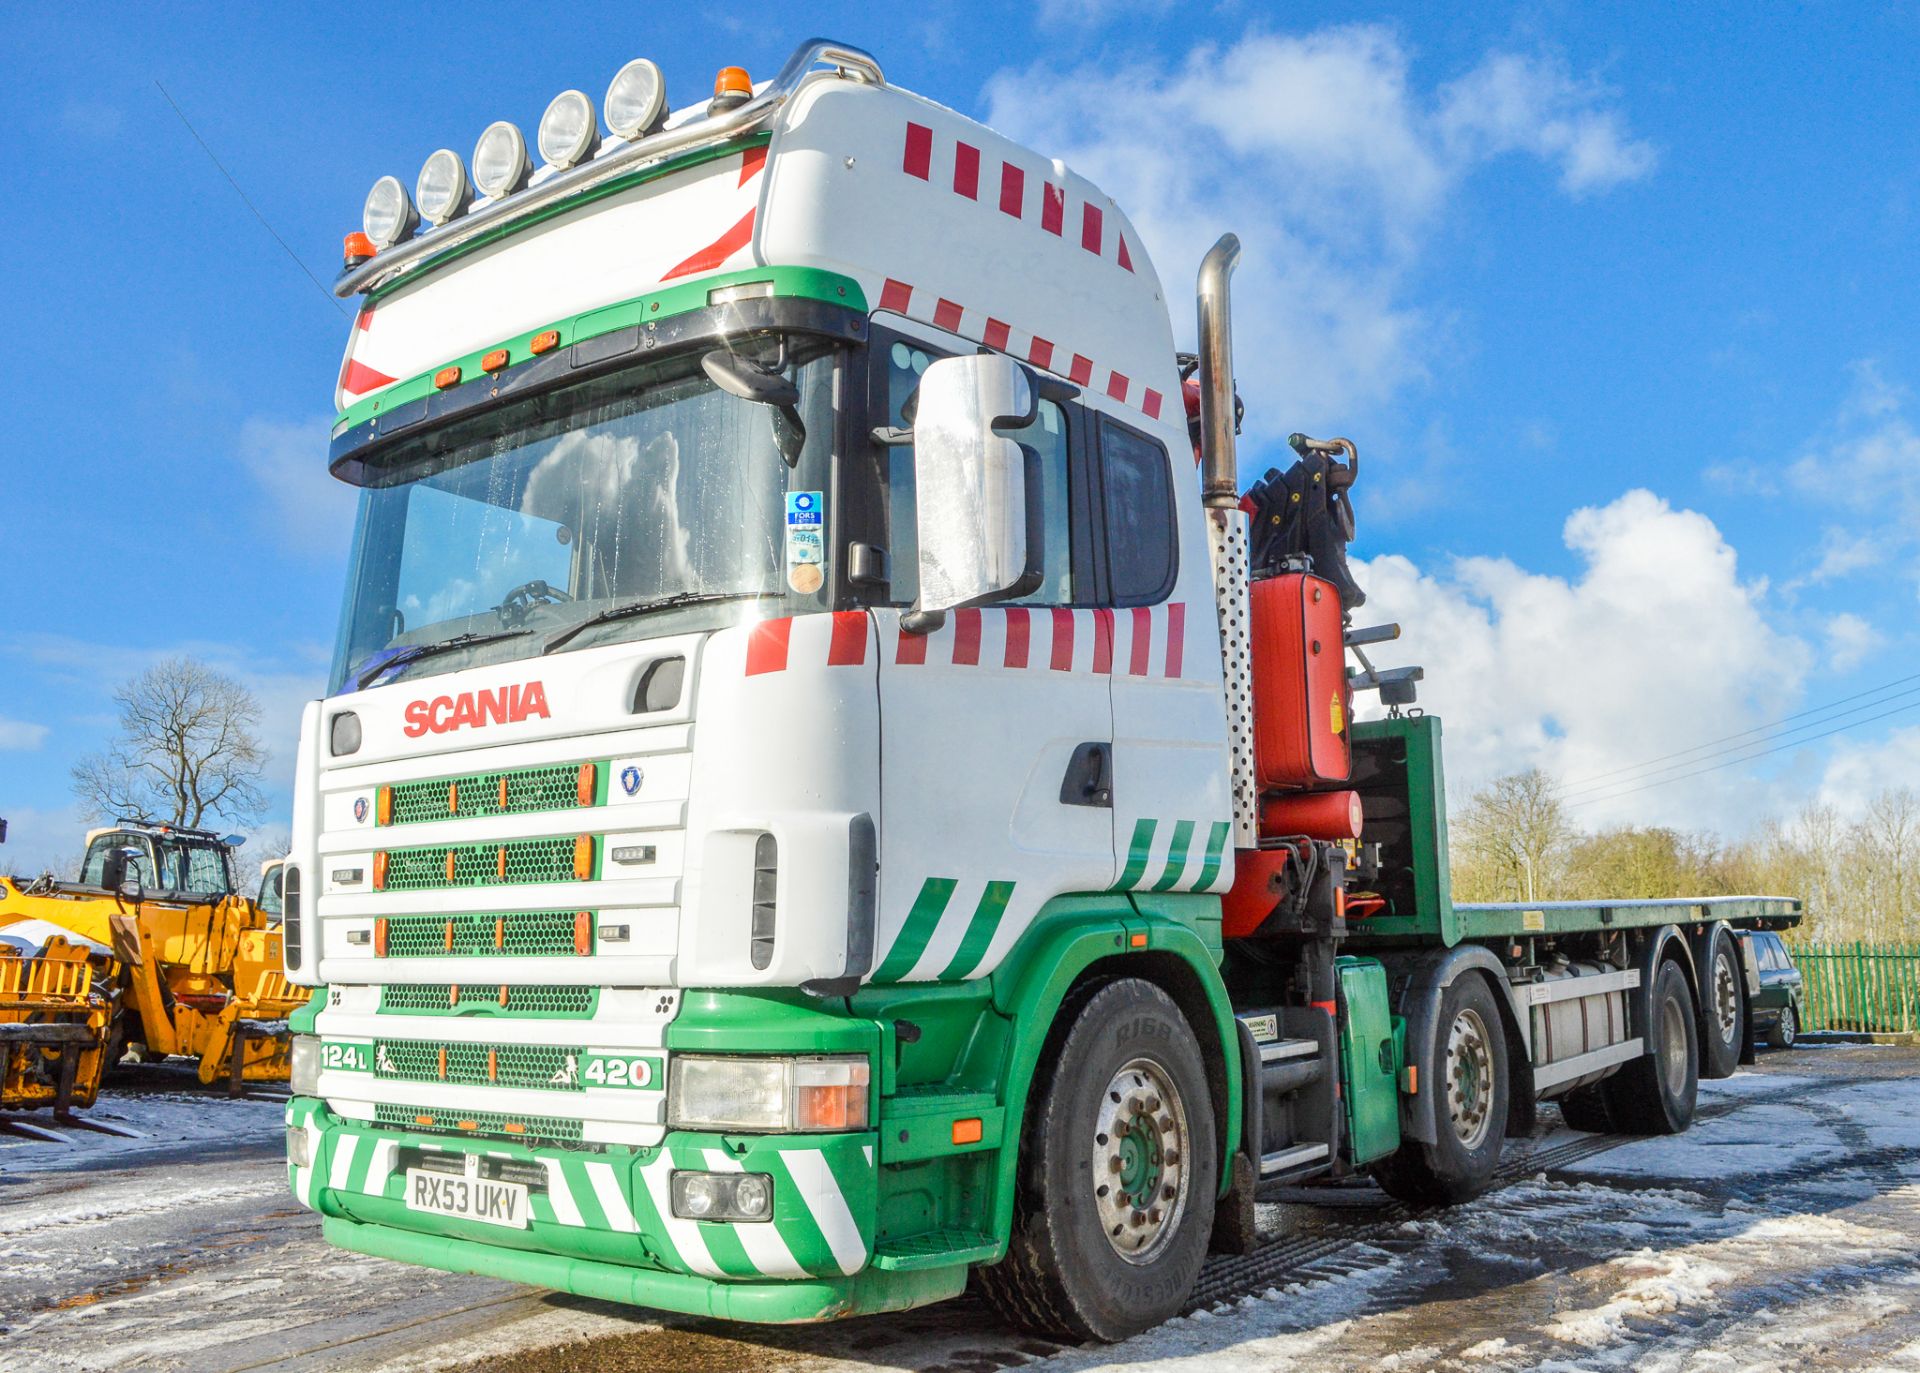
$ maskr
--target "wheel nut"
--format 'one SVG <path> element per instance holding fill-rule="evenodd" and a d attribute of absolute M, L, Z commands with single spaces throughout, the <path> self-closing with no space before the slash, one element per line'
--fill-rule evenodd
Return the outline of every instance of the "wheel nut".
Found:
<path fill-rule="evenodd" d="M 1118 1136 L 1124 1137 L 1131 1133 L 1131 1127 L 1126 1120 L 1120 1120 L 1115 1122 L 1113 1129 L 1113 1133 Z"/>
<path fill-rule="evenodd" d="M 1148 1218 L 1152 1223 L 1156 1224 L 1160 1223 L 1162 1216 L 1162 1211 L 1157 1207 L 1149 1209 Z"/>
<path fill-rule="evenodd" d="M 1165 1152 L 1163 1162 L 1167 1165 L 1177 1165 L 1180 1161 L 1179 1151 L 1170 1149 Z"/>
<path fill-rule="evenodd" d="M 1161 1104 L 1160 1099 L 1156 1096 L 1149 1096 L 1146 1101 L 1144 1109 L 1144 1113 L 1151 1115 L 1159 1111 Z"/>
<path fill-rule="evenodd" d="M 1177 1194 L 1177 1189 L 1170 1184 L 1163 1187 L 1162 1192 L 1163 1200 L 1172 1201 Z"/>
<path fill-rule="evenodd" d="M 1110 1172 L 1117 1173 L 1121 1171 L 1124 1165 L 1122 1159 L 1117 1155 L 1111 1157 L 1109 1166 Z"/>
<path fill-rule="evenodd" d="M 1143 1225 L 1146 1220 L 1146 1213 L 1136 1210 L 1131 1214 L 1130 1223 L 1136 1227 Z"/>

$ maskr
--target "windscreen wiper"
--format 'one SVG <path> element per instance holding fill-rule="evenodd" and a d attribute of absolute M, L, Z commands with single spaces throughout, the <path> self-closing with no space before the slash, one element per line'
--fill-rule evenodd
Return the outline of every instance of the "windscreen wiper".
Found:
<path fill-rule="evenodd" d="M 514 629 L 501 631 L 464 633 L 445 640 L 403 648 L 385 657 L 375 656 L 375 660 L 365 665 L 354 679 L 352 690 L 364 690 L 391 670 L 427 657 L 453 650 L 472 647 L 527 635 L 531 630 Z"/>
<path fill-rule="evenodd" d="M 691 605 L 745 599 L 777 597 L 778 592 L 687 592 L 652 600 L 631 602 L 611 607 L 561 629 L 549 636 L 542 648 L 542 655 L 550 653 L 590 628 L 656 611 Z"/>

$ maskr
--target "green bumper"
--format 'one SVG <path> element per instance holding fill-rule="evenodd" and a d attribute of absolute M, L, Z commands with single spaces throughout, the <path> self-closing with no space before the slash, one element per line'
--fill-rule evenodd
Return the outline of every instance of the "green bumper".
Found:
<path fill-rule="evenodd" d="M 674 1132 L 655 1148 L 565 1149 L 376 1128 L 334 1116 L 317 1100 L 296 1097 L 287 1110 L 288 1126 L 307 1132 L 312 1167 L 290 1167 L 290 1184 L 299 1202 L 323 1214 L 328 1239 L 350 1249 L 453 1271 L 481 1273 L 600 1298 L 683 1312 L 756 1321 L 803 1321 L 907 1307 L 955 1294 L 965 1283 L 965 1267 L 904 1273 L 872 1268 L 876 1184 L 874 1135 L 748 1136 Z M 545 1179 L 530 1186 L 528 1226 L 517 1229 L 415 1211 L 405 1204 L 405 1150 L 484 1154 L 537 1166 Z M 761 1172 L 774 1180 L 774 1216 L 768 1222 L 729 1224 L 678 1219 L 671 1214 L 667 1179 L 675 1169 Z"/>

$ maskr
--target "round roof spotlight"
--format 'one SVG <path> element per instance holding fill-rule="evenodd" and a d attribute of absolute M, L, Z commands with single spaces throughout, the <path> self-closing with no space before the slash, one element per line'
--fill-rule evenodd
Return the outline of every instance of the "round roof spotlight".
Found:
<path fill-rule="evenodd" d="M 395 177 L 388 175 L 379 179 L 370 190 L 363 207 L 363 231 L 378 248 L 390 247 L 409 236 L 420 220 L 406 188 Z"/>
<path fill-rule="evenodd" d="M 416 184 L 415 195 L 422 216 L 433 225 L 440 226 L 464 211 L 471 199 L 472 190 L 464 163 L 455 151 L 443 148 L 430 155 L 423 167 Z"/>
<path fill-rule="evenodd" d="M 647 58 L 636 58 L 622 67 L 609 86 L 604 103 L 605 118 L 610 129 L 621 138 L 633 140 L 655 132 L 664 120 L 667 111 L 663 76 L 657 64 Z"/>
<path fill-rule="evenodd" d="M 497 200 L 520 189 L 526 182 L 531 170 L 526 144 L 521 131 L 510 121 L 501 120 L 489 125 L 480 138 L 473 153 L 472 176 L 480 191 L 490 198 Z"/>
<path fill-rule="evenodd" d="M 590 98 L 579 90 L 568 90 L 555 97 L 540 120 L 537 137 L 539 150 L 544 160 L 558 169 L 570 168 L 590 156 L 600 140 L 596 115 Z"/>

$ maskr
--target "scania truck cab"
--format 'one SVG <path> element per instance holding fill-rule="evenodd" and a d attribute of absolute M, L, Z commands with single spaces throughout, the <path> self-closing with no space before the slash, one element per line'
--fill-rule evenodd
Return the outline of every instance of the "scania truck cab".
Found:
<path fill-rule="evenodd" d="M 343 1247 L 670 1310 L 779 1322 L 899 1309 L 958 1294 L 972 1275 L 1015 1321 L 1076 1338 L 1117 1338 L 1178 1312 L 1209 1249 L 1249 1246 L 1261 1183 L 1371 1171 L 1403 1196 L 1460 1201 L 1488 1185 L 1506 1130 L 1553 1096 L 1591 1128 L 1684 1128 L 1698 1072 L 1731 1072 L 1747 1014 L 1735 925 L 1791 922 L 1792 901 L 1467 909 L 1448 899 L 1438 720 L 1402 713 L 1354 724 L 1356 690 L 1404 704 L 1413 674 L 1348 665 L 1354 605 L 1338 524 L 1302 525 L 1288 505 L 1339 513 L 1357 464 L 1351 444 L 1296 438 L 1297 464 L 1242 493 L 1235 468 L 1227 284 L 1237 246 L 1225 238 L 1201 273 L 1199 356 L 1180 358 L 1160 277 L 1124 211 L 1072 169 L 886 82 L 873 56 L 814 40 L 765 84 L 727 68 L 710 99 L 669 110 L 660 69 L 641 58 L 620 69 L 603 105 L 566 91 L 539 122 L 537 168 L 517 127 L 491 125 L 471 157 L 436 151 L 411 194 L 393 177 L 375 185 L 336 289 L 356 302 L 328 462 L 361 498 L 329 695 L 304 711 L 283 905 L 288 974 L 320 990 L 295 1022 L 290 1185 Z"/>

